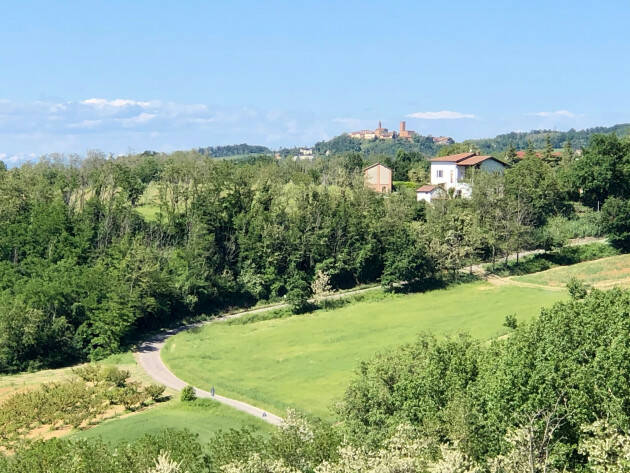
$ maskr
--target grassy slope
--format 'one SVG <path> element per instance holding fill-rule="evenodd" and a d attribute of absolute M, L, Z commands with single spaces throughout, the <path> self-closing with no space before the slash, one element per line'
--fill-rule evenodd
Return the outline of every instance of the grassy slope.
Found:
<path fill-rule="evenodd" d="M 496 287 L 480 282 L 415 295 L 391 296 L 377 302 L 361 302 L 330 311 L 321 311 L 309 315 L 258 322 L 245 325 L 214 324 L 194 331 L 182 333 L 170 339 L 162 353 L 164 361 L 179 377 L 201 388 L 210 389 L 214 384 L 218 393 L 247 401 L 282 415 L 286 407 L 296 407 L 328 418 L 332 403 L 341 396 L 359 361 L 370 358 L 377 351 L 412 340 L 422 331 L 444 334 L 466 331 L 479 338 L 491 338 L 503 334 L 502 322 L 507 314 L 516 313 L 520 321 L 536 315 L 540 308 L 564 297 L 564 292 L 511 286 Z"/>
<path fill-rule="evenodd" d="M 515 277 L 514 280 L 529 283 L 545 285 L 557 287 L 564 286 L 570 277 L 575 277 L 587 283 L 603 288 L 608 288 L 616 285 L 621 286 L 630 286 L 630 254 L 614 256 L 593 261 L 581 263 L 570 266 L 554 268 L 549 270 L 529 275 Z"/>
<path fill-rule="evenodd" d="M 221 429 L 239 428 L 248 424 L 257 430 L 269 431 L 272 427 L 257 419 L 233 409 L 210 400 L 199 400 L 192 404 L 183 404 L 175 399 L 136 413 L 128 413 L 94 426 L 87 430 L 76 431 L 70 435 L 74 438 L 83 438 L 101 436 L 107 441 L 132 440 L 146 433 L 156 432 L 165 428 L 186 428 L 199 435 L 203 442 L 207 441 L 213 433 Z M 72 377 L 72 367 L 12 375 L 0 376 L 0 403 L 15 392 L 36 388 L 46 383 L 64 381 Z M 129 371 L 133 380 L 146 385 L 154 382 L 137 364 L 131 352 L 110 356 L 100 363 L 112 365 Z M 176 397 L 178 393 L 168 389 L 166 394 Z"/>
<path fill-rule="evenodd" d="M 0 401 L 16 392 L 25 390 L 34 389 L 46 383 L 65 381 L 73 377 L 73 367 L 45 370 L 29 373 L 22 373 L 14 375 L 4 375 L 0 376 Z M 129 370 L 132 380 L 145 384 L 149 384 L 153 382 L 151 378 L 138 366 L 131 352 L 111 356 L 101 361 L 100 364 L 116 366 L 121 369 Z"/>
<path fill-rule="evenodd" d="M 271 430 L 272 426 L 247 414 L 241 412 L 208 399 L 199 399 L 192 403 L 183 403 L 178 400 L 174 400 L 142 412 L 107 421 L 93 428 L 73 434 L 72 438 L 90 438 L 99 437 L 108 442 L 131 441 L 147 433 L 156 433 L 165 428 L 187 429 L 199 435 L 199 440 L 203 443 L 207 443 L 216 431 L 250 426 L 257 430 L 267 432 Z"/>

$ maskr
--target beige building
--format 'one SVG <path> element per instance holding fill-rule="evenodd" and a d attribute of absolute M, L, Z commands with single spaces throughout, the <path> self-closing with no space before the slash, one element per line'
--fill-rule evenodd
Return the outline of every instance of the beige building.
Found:
<path fill-rule="evenodd" d="M 391 193 L 392 189 L 392 170 L 389 168 L 379 163 L 376 163 L 364 169 L 364 183 L 366 187 L 380 193 Z"/>
<path fill-rule="evenodd" d="M 418 134 L 414 131 L 406 129 L 406 123 L 405 121 L 401 121 L 398 136 L 399 138 L 404 139 L 412 140 L 414 136 Z"/>

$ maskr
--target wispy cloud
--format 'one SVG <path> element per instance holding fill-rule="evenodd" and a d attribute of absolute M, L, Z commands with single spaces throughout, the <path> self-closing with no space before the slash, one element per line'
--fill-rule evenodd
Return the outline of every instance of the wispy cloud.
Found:
<path fill-rule="evenodd" d="M 417 112 L 406 115 L 409 118 L 432 120 L 459 119 L 474 119 L 477 117 L 473 114 L 470 114 L 453 111 L 443 110 L 445 111 L 429 112 Z"/>
<path fill-rule="evenodd" d="M 87 105 L 93 106 L 99 108 L 108 107 L 112 107 L 119 108 L 132 106 L 147 107 L 151 106 L 151 102 L 147 101 L 141 101 L 126 99 L 117 99 L 109 100 L 102 98 L 92 98 L 81 101 L 82 104 Z"/>
<path fill-rule="evenodd" d="M 116 154 L 134 149 L 139 150 L 149 149 L 167 151 L 211 145 L 247 142 L 275 147 L 284 146 L 303 146 L 338 134 L 339 125 L 310 113 L 300 113 L 283 110 L 262 110 L 250 107 L 219 107 L 198 103 L 179 103 L 166 101 L 129 98 L 88 98 L 74 101 L 57 102 L 47 101 L 22 102 L 0 99 L 0 152 L 5 154 L 2 160 L 8 164 L 16 164 L 30 159 L 34 151 L 38 156 L 49 153 L 83 153 L 89 149 L 99 149 Z"/>
<path fill-rule="evenodd" d="M 571 112 L 567 110 L 559 110 L 555 111 L 544 111 L 532 113 L 530 115 L 547 118 L 553 117 L 576 118 L 578 115 Z"/>

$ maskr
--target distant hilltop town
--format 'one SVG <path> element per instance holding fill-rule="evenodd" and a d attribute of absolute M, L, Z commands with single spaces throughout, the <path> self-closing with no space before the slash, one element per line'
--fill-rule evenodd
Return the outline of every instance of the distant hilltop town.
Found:
<path fill-rule="evenodd" d="M 387 128 L 383 128 L 380 120 L 378 126 L 375 130 L 362 130 L 348 133 L 351 138 L 359 139 L 372 140 L 376 139 L 389 140 L 398 138 L 399 139 L 406 139 L 411 141 L 414 137 L 419 135 L 416 131 L 406 129 L 406 122 L 401 120 L 398 132 L 394 131 L 390 132 Z M 432 137 L 434 143 L 438 145 L 445 145 L 455 143 L 452 138 L 444 136 Z"/>

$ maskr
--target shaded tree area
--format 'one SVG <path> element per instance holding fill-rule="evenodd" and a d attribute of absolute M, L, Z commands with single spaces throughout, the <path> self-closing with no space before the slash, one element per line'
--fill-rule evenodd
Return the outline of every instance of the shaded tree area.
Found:
<path fill-rule="evenodd" d="M 580 471 L 588 459 L 576 447 L 590 441 L 590 425 L 604 419 L 611 432 L 627 432 L 630 419 L 630 374 L 629 355 L 630 327 L 627 316 L 630 305 L 630 292 L 618 290 L 585 292 L 572 290 L 573 299 L 543 310 L 538 318 L 528 324 L 517 326 L 509 337 L 487 344 L 464 335 L 445 339 L 423 336 L 414 343 L 379 355 L 361 365 L 338 410 L 349 436 L 356 444 L 377 446 L 394 433 L 400 424 L 408 423 L 416 427 L 421 435 L 458 447 L 471 458 L 483 462 L 514 451 L 509 437 L 523 427 L 527 426 L 548 467 L 559 470 Z"/>
<path fill-rule="evenodd" d="M 81 162 L 62 163 L 46 161 L 0 172 L 0 372 L 53 367 L 91 358 L 99 358 L 122 349 L 147 330 L 174 324 L 185 318 L 215 313 L 231 306 L 246 306 L 260 300 L 290 299 L 298 310 L 305 310 L 314 276 L 322 272 L 333 290 L 377 280 L 396 261 L 385 258 L 396 232 L 389 223 L 401 228 L 411 224 L 420 207 L 411 195 L 387 199 L 363 188 L 360 160 L 329 160 L 306 168 L 298 163 L 261 160 L 237 162 L 211 160 L 194 153 L 174 153 L 170 155 L 142 155 L 111 159 L 96 154 Z M 154 195 L 157 208 L 153 218 L 144 218 L 142 197 L 146 191 Z"/>

